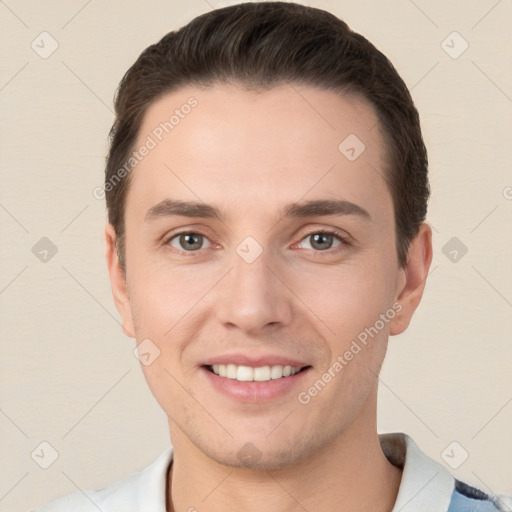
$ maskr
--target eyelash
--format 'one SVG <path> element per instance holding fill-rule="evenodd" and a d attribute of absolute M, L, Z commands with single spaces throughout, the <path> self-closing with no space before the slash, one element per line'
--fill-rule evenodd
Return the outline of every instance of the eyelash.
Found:
<path fill-rule="evenodd" d="M 325 253 L 330 254 L 337 253 L 352 245 L 348 238 L 343 236 L 337 231 L 330 229 L 326 229 L 322 230 L 315 230 L 305 234 L 298 243 L 299 243 L 303 240 L 316 234 L 330 235 L 338 239 L 341 244 L 339 247 L 331 248 L 324 250 L 314 250 L 315 253 L 320 254 Z M 181 232 L 175 233 L 166 239 L 164 245 L 169 245 L 172 240 L 183 235 L 199 235 L 210 241 L 207 235 L 199 231 L 183 231 Z M 180 255 L 189 256 L 195 256 L 202 250 L 190 251 L 180 250 L 173 246 L 173 249 L 177 250 Z"/>
<path fill-rule="evenodd" d="M 320 250 L 314 250 L 315 253 L 320 254 L 324 253 L 329 254 L 335 254 L 339 252 L 352 245 L 347 237 L 343 236 L 335 230 L 329 229 L 325 229 L 323 230 L 316 230 L 305 234 L 300 240 L 301 241 L 316 234 L 330 235 L 338 239 L 341 245 L 339 247 L 331 248 L 322 251 Z"/>

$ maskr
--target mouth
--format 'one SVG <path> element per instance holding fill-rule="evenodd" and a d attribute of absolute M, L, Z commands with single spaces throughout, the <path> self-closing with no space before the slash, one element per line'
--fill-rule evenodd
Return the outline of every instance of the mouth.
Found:
<path fill-rule="evenodd" d="M 269 404 L 273 402 L 277 403 L 288 400 L 294 392 L 299 392 L 306 384 L 307 377 L 313 370 L 313 366 L 304 361 L 285 355 L 256 353 L 248 354 L 240 352 L 234 352 L 227 354 L 220 354 L 202 362 L 200 366 L 200 374 L 206 379 L 204 382 L 207 388 L 211 387 L 222 396 L 228 398 L 231 402 L 247 404 Z"/>
<path fill-rule="evenodd" d="M 230 364 L 221 364 L 205 365 L 204 368 L 217 376 L 232 380 L 242 382 L 268 382 L 273 380 L 284 379 L 291 377 L 310 368 L 309 366 L 272 365 L 268 365 L 255 367 L 228 363 Z"/>

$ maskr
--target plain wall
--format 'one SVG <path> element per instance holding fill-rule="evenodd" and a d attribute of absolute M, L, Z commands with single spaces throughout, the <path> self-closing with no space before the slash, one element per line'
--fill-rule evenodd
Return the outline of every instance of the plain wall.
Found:
<path fill-rule="evenodd" d="M 149 392 L 133 352 L 135 341 L 124 336 L 112 298 L 104 256 L 105 203 L 93 197 L 93 189 L 102 184 L 108 132 L 113 121 L 112 98 L 120 78 L 144 48 L 201 13 L 228 2 L 194 0 L 133 2 L 84 0 L 33 2 L 0 2 L 1 67 L 0 90 L 1 199 L 0 298 L 2 332 L 0 433 L 2 441 L 0 511 L 22 511 L 79 489 L 99 488 L 149 464 L 169 443 L 166 418 Z M 308 2 L 338 15 L 388 55 L 408 85 L 420 113 L 430 160 L 432 195 L 428 217 L 434 231 L 434 260 L 423 300 L 407 332 L 391 339 L 381 378 L 379 432 L 403 431 L 411 435 L 425 452 L 451 470 L 455 476 L 491 492 L 512 492 L 512 374 L 511 369 L 512 257 L 512 188 L 511 159 L 512 69 L 512 2 L 455 0 L 319 1 Z M 35 463 L 30 454 L 45 440 L 60 454 L 55 463 L 45 470 Z M 455 458 L 467 451 L 469 458 L 457 469 L 452 469 L 440 454 L 455 440 Z M 59 251 L 44 263 L 33 252 L 33 247 L 51 247 L 42 237 L 49 238 Z M 50 51 L 52 42 L 43 30 L 58 42 L 58 49 L 45 60 L 31 46 L 33 40 L 38 52 Z M 462 55 L 453 59 L 466 42 L 470 45 Z"/>

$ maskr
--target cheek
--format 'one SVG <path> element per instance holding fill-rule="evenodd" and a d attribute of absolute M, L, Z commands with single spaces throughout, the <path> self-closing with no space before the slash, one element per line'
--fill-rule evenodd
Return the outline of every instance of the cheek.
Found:
<path fill-rule="evenodd" d="M 141 357 L 141 367 L 149 387 L 156 400 L 171 418 L 176 414 L 175 404 L 180 403 L 184 408 L 189 399 L 179 383 L 184 382 L 189 366 L 183 364 L 187 354 L 187 345 L 196 327 L 197 315 L 200 311 L 200 300 L 211 286 L 205 278 L 184 269 L 158 269 L 149 265 L 135 276 L 132 282 L 133 293 L 131 297 L 131 305 L 137 339 L 137 343 L 147 343 L 149 352 L 156 355 L 149 365 Z"/>
<path fill-rule="evenodd" d="M 218 268 L 204 266 L 184 265 L 171 268 L 158 264 L 145 266 L 132 276 L 130 287 L 133 291 L 130 295 L 131 310 L 138 344 L 145 339 L 151 340 L 156 346 L 162 357 L 157 360 L 161 366 L 165 363 L 167 369 L 175 373 L 181 371 L 184 361 L 189 355 L 188 346 L 202 328 L 211 298 L 215 292 L 215 286 L 222 274 Z M 148 368 L 149 373 L 154 369 Z"/>
<path fill-rule="evenodd" d="M 329 339 L 335 340 L 338 350 L 342 350 L 347 343 L 365 329 L 374 325 L 380 315 L 392 306 L 392 273 L 385 262 L 376 258 L 371 261 L 356 261 L 342 265 L 320 268 L 310 272 L 300 272 L 300 278 L 295 275 L 293 288 L 312 312 L 326 327 L 322 330 Z"/>
<path fill-rule="evenodd" d="M 159 338 L 164 336 L 182 318 L 194 307 L 209 288 L 209 276 L 203 272 L 198 272 L 189 265 L 172 267 L 169 263 L 165 266 L 160 263 L 145 262 L 134 266 L 135 270 L 129 282 L 130 299 L 132 310 L 138 321 L 138 326 L 141 334 L 150 333 Z"/>
<path fill-rule="evenodd" d="M 314 388 L 319 379 L 328 379 L 327 391 L 319 393 L 315 400 L 320 409 L 330 411 L 329 416 L 333 422 L 342 422 L 347 415 L 352 416 L 364 401 L 375 384 L 386 350 L 390 321 L 394 317 L 393 298 L 390 292 L 390 271 L 386 272 L 382 262 L 377 260 L 371 264 L 353 264 L 330 269 L 327 273 L 303 274 L 296 288 L 297 295 L 303 299 L 313 313 L 309 317 L 318 327 L 324 335 L 325 342 L 330 352 L 330 360 L 323 362 L 308 385 Z M 333 401 L 343 407 L 332 407 Z"/>

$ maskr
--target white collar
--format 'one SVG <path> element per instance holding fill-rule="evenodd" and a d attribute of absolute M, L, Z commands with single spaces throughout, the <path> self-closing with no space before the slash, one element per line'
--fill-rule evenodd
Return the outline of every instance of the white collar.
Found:
<path fill-rule="evenodd" d="M 94 504 L 104 512 L 127 510 L 139 512 L 166 512 L 167 475 L 169 466 L 172 461 L 173 450 L 170 445 L 153 463 L 139 472 L 130 475 L 110 485 L 91 494 L 87 493 Z M 97 507 L 89 509 L 97 512 Z"/>
<path fill-rule="evenodd" d="M 444 512 L 448 510 L 456 480 L 443 466 L 425 455 L 410 437 L 402 433 L 379 435 L 381 446 L 388 460 L 395 465 L 403 468 L 401 481 L 396 501 L 392 512 Z"/>

